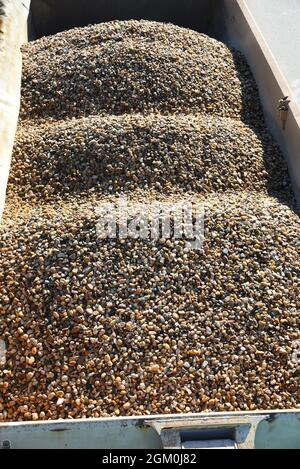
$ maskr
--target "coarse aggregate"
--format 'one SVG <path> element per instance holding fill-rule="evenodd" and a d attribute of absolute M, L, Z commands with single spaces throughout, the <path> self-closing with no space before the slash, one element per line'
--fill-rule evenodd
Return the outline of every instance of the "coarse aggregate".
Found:
<path fill-rule="evenodd" d="M 144 21 L 116 21 L 71 30 L 24 45 L 21 112 L 10 172 L 6 208 L 0 228 L 0 338 L 6 345 L 6 360 L 0 363 L 0 421 L 12 421 L 222 411 L 233 411 L 299 408 L 299 363 L 293 359 L 294 345 L 299 339 L 300 282 L 300 222 L 294 206 L 287 168 L 279 149 L 265 125 L 256 84 L 242 54 L 205 35 L 173 25 Z M 130 221 L 153 212 L 156 202 L 166 207 L 202 207 L 204 215 L 203 244 L 192 249 L 187 239 L 174 237 L 172 216 L 170 237 L 140 237 L 150 225 L 143 218 L 134 237 L 103 238 L 99 235 L 100 207 L 117 207 L 121 197 L 127 197 L 127 207 L 122 209 Z"/>

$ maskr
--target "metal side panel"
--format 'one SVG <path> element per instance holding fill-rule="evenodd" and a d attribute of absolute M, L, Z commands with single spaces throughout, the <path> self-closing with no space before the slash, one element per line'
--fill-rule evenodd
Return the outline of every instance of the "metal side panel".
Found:
<path fill-rule="evenodd" d="M 280 48 L 278 46 L 278 41 L 274 42 L 269 31 L 265 26 L 266 21 L 275 26 L 274 17 L 280 24 L 280 8 L 273 10 L 273 0 L 268 2 L 269 8 L 263 7 L 264 0 L 222 0 L 216 20 L 224 41 L 242 51 L 250 66 L 257 83 L 267 123 L 271 131 L 281 147 L 289 166 L 290 174 L 296 199 L 300 205 L 300 107 L 291 83 L 288 82 L 289 76 L 286 71 L 289 59 L 284 60 L 283 51 L 289 43 L 293 50 L 292 54 L 295 62 L 300 48 L 295 43 L 299 35 L 294 36 L 293 32 L 285 29 L 281 30 L 276 29 L 277 36 L 285 35 L 285 39 Z M 278 111 L 278 102 L 284 95 L 291 98 L 286 122 L 282 122 L 282 116 Z M 292 1 L 288 0 L 290 7 L 288 11 L 289 17 L 293 15 Z M 286 7 L 281 7 L 282 15 L 286 11 Z M 268 19 L 264 17 L 268 12 Z M 297 14 L 299 7 L 295 10 Z"/>
<path fill-rule="evenodd" d="M 218 413 L 205 413 L 199 414 L 147 416 L 139 418 L 125 418 L 91 419 L 39 422 L 30 422 L 0 423 L 0 447 L 23 448 L 55 448 L 120 449 L 150 449 L 175 448 L 179 449 L 190 448 L 226 447 L 247 448 L 294 448 L 300 449 L 300 411 L 290 411 Z"/>
<path fill-rule="evenodd" d="M 20 47 L 25 39 L 27 17 L 30 0 L 0 0 L 0 220 L 4 208 L 6 189 L 11 159 L 11 155 L 17 124 L 20 102 L 21 74 L 21 58 Z"/>

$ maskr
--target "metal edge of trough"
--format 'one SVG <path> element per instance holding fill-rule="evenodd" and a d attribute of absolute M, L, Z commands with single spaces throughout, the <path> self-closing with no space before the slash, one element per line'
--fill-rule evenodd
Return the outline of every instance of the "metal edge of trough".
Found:
<path fill-rule="evenodd" d="M 47 421 L 5 422 L 0 423 L 0 440 L 6 440 L 14 442 L 14 437 L 25 439 L 36 441 L 35 435 L 39 434 L 43 441 L 51 440 L 50 435 L 59 435 L 60 443 L 66 437 L 70 430 L 72 432 L 92 430 L 94 435 L 99 436 L 98 447 L 101 447 L 101 435 L 110 436 L 117 435 L 121 445 L 129 439 L 132 444 L 138 436 L 140 442 L 144 442 L 146 448 L 149 443 L 158 447 L 161 440 L 161 429 L 174 429 L 201 428 L 223 427 L 229 425 L 238 427 L 248 422 L 253 425 L 253 432 L 249 441 L 250 447 L 255 447 L 256 433 L 261 423 L 265 422 L 270 423 L 276 422 L 280 425 L 281 420 L 288 419 L 300 420 L 300 410 L 270 410 L 272 411 L 234 412 L 218 412 L 190 414 L 165 414 L 136 417 L 122 417 L 73 419 Z M 116 447 L 114 438 L 112 447 Z M 72 448 L 79 444 L 74 442 Z M 154 430 L 158 436 L 152 435 Z M 43 448 L 48 447 L 46 442 Z M 53 445 L 54 439 L 49 443 Z M 80 448 L 83 443 L 79 442 Z"/>
<path fill-rule="evenodd" d="M 271 50 L 247 5 L 247 0 L 222 0 L 222 11 L 221 18 L 225 25 L 223 29 L 224 40 L 230 45 L 240 50 L 246 57 L 258 86 L 267 124 L 270 130 L 280 146 L 286 159 L 288 165 L 294 193 L 299 208 L 300 205 L 300 108 L 293 96 L 293 92 L 287 80 L 284 76 Z M 277 107 L 279 99 L 284 96 L 289 96 L 291 100 L 285 128 L 283 129 L 281 119 Z"/>

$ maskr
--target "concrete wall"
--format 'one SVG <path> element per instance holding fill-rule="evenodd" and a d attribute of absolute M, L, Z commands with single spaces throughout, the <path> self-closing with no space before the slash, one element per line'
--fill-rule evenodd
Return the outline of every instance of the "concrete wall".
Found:
<path fill-rule="evenodd" d="M 300 0 L 246 0 L 247 7 L 254 18 L 256 23 L 276 60 L 279 66 L 290 85 L 293 86 L 293 82 L 300 79 L 300 62 L 299 57 L 295 57 L 295 54 L 300 54 Z"/>
<path fill-rule="evenodd" d="M 256 449 L 295 449 L 300 448 L 300 410 L 294 412 L 290 411 L 232 412 L 228 413 L 220 412 L 196 414 L 166 415 L 147 416 L 138 418 L 132 417 L 122 417 L 83 419 L 53 421 L 0 423 L 0 449 L 2 441 L 9 441 L 12 449 L 122 449 L 134 449 L 138 448 L 151 449 L 162 449 L 161 429 L 176 428 L 181 430 L 195 428 L 213 432 L 217 429 L 223 431 L 229 427 L 236 429 L 236 437 L 244 442 L 238 446 L 243 447 L 245 442 L 248 447 L 253 447 L 253 442 Z M 249 441 L 243 441 L 252 423 Z"/>

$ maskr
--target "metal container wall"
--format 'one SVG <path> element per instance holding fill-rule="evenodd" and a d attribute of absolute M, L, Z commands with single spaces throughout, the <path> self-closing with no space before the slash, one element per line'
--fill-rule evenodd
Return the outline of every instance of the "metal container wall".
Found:
<path fill-rule="evenodd" d="M 24 42 L 26 33 L 26 24 L 28 13 L 29 1 L 13 0 L 1 0 L 0 3 L 0 220 L 2 215 L 4 207 L 6 189 L 11 159 L 11 156 L 17 123 L 20 103 L 21 65 L 21 59 L 20 46 Z"/>

